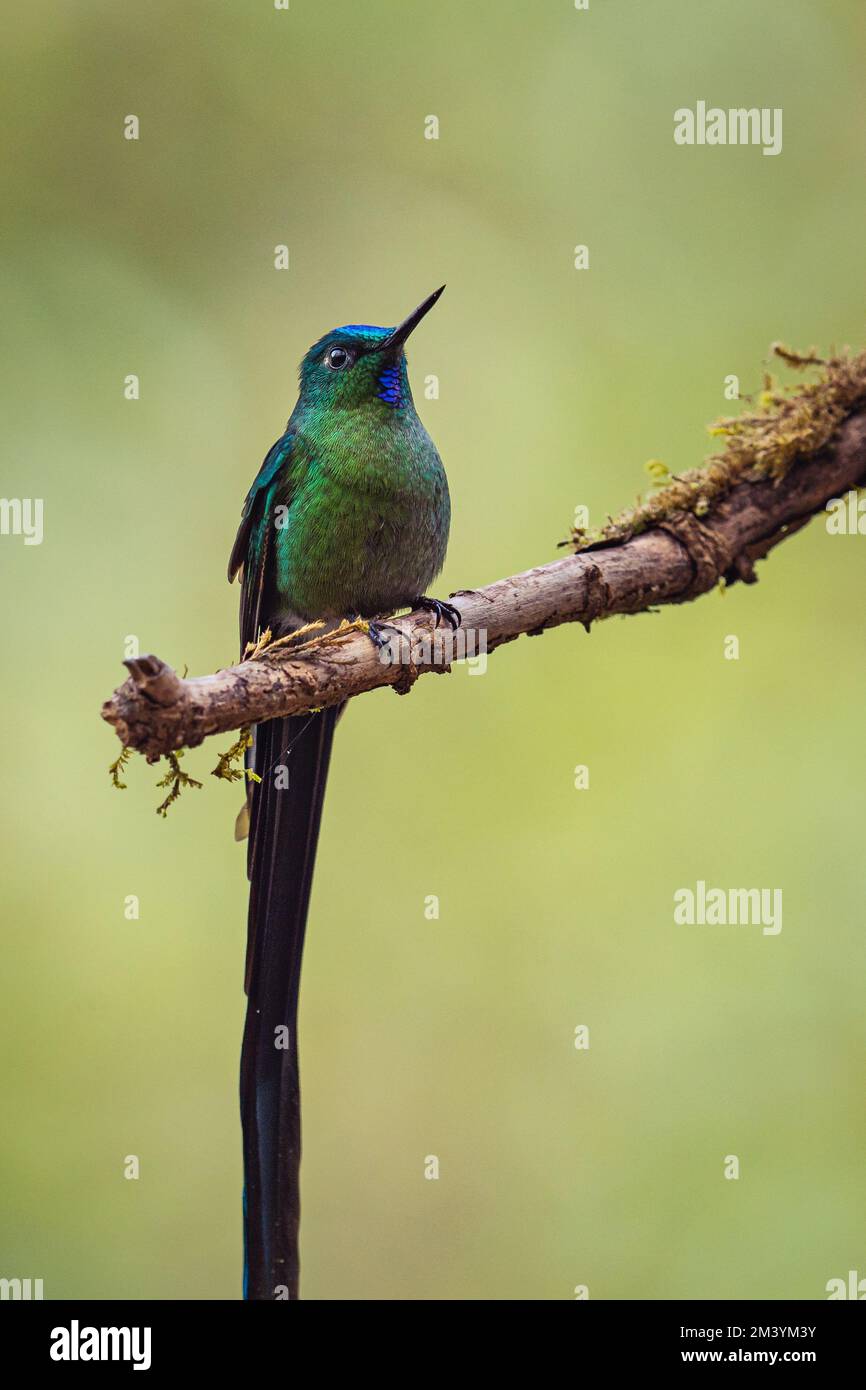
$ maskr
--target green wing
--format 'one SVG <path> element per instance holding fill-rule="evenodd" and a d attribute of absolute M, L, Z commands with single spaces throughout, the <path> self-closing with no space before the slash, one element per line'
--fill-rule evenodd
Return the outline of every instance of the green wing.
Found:
<path fill-rule="evenodd" d="M 271 516 L 276 494 L 284 505 L 291 500 L 291 470 L 294 436 L 287 432 L 271 447 L 245 499 L 241 521 L 228 564 L 229 583 L 233 581 L 238 571 L 242 569 L 242 586 L 240 610 L 240 640 L 242 657 L 248 643 L 255 643 L 261 629 L 269 624 L 267 609 L 272 572 L 273 530 Z"/>

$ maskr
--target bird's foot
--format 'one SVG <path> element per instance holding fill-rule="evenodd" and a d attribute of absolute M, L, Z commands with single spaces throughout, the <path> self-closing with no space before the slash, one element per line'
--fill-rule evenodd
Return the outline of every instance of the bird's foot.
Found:
<path fill-rule="evenodd" d="M 369 637 L 371 641 L 380 652 L 390 644 L 391 638 L 387 636 L 385 629 L 391 625 L 379 621 L 366 618 L 358 611 L 352 610 L 346 614 L 346 619 L 349 623 L 358 625 Z M 392 633 L 397 629 L 391 628 Z"/>
<path fill-rule="evenodd" d="M 403 636 L 398 629 L 392 625 L 370 620 L 367 624 L 367 635 L 380 653 L 385 649 L 390 649 L 395 635 L 399 638 Z"/>
<path fill-rule="evenodd" d="M 461 624 L 462 619 L 459 610 L 450 603 L 426 596 L 419 596 L 413 600 L 412 607 L 435 613 L 435 627 L 439 626 L 443 619 L 447 621 L 452 630 L 456 630 Z"/>

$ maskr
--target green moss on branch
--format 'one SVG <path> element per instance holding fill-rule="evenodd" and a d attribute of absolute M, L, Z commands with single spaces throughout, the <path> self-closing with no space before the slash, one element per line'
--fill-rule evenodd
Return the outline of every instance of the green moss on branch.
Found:
<path fill-rule="evenodd" d="M 844 420 L 866 400 L 866 350 L 852 356 L 847 352 L 823 360 L 812 351 L 803 355 L 776 342 L 771 351 L 782 361 L 796 370 L 819 369 L 817 380 L 783 388 L 767 373 L 757 407 L 737 417 L 724 418 L 709 427 L 710 434 L 726 439 L 723 451 L 710 457 L 703 467 L 668 477 L 672 480 L 634 507 L 625 510 L 597 531 L 574 527 L 569 540 L 561 543 L 579 552 L 627 539 L 685 512 L 700 517 L 708 515 L 737 483 L 753 478 L 770 477 L 781 481 L 796 460 L 816 454 L 829 443 Z M 655 485 L 665 480 L 664 466 L 655 461 L 649 469 Z"/>

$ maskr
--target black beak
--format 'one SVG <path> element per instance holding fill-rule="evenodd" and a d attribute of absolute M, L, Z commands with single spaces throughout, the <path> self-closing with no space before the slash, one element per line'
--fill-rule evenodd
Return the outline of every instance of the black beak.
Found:
<path fill-rule="evenodd" d="M 377 347 L 375 351 L 384 351 L 401 347 L 416 327 L 438 300 L 446 287 L 443 285 L 422 302 L 402 323 L 395 328 L 386 340 Z"/>

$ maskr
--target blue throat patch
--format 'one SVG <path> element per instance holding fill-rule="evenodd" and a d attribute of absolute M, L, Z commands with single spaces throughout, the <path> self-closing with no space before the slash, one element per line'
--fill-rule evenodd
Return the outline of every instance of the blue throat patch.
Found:
<path fill-rule="evenodd" d="M 379 379 L 379 384 L 382 388 L 377 396 L 388 405 L 395 408 L 400 407 L 403 403 L 403 393 L 400 366 L 394 365 L 386 368 L 382 373 Z"/>

